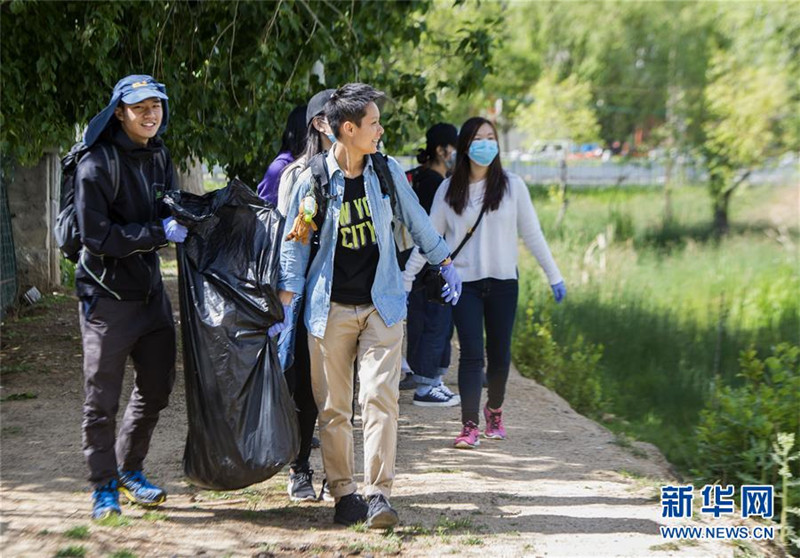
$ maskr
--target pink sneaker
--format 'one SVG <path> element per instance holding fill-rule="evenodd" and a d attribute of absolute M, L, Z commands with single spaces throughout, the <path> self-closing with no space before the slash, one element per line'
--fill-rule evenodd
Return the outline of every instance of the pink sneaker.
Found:
<path fill-rule="evenodd" d="M 506 439 L 506 431 L 503 424 L 502 413 L 502 409 L 493 410 L 489 409 L 488 404 L 484 407 L 483 411 L 486 423 L 486 427 L 484 433 L 484 437 L 492 439 Z"/>
<path fill-rule="evenodd" d="M 455 440 L 454 445 L 456 448 L 467 449 L 473 449 L 480 445 L 480 433 L 476 424 L 471 421 L 467 421 L 463 426 L 461 433 Z"/>

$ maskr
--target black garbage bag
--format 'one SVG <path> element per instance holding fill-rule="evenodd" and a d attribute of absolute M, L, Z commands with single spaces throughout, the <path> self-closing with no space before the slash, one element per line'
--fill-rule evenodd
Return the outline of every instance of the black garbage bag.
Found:
<path fill-rule="evenodd" d="M 284 318 L 277 291 L 280 237 L 283 219 L 273 207 L 260 199 L 243 183 L 234 179 L 226 188 L 201 196 L 181 191 L 168 193 L 164 198 L 176 219 L 190 229 L 184 244 L 178 246 L 180 307 L 188 420 L 188 433 L 183 460 L 185 474 L 195 485 L 214 490 L 238 489 L 264 480 L 274 475 L 296 456 L 299 448 L 299 436 L 294 402 L 285 382 L 277 355 L 276 341 L 267 338 L 267 328 Z"/>

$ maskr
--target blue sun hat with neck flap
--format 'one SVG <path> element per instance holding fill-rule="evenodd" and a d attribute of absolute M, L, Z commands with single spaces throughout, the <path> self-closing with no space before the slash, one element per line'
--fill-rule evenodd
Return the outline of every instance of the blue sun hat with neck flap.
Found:
<path fill-rule="evenodd" d="M 148 75 L 130 75 L 118 81 L 113 90 L 110 102 L 103 110 L 92 118 L 84 134 L 84 143 L 87 147 L 94 144 L 111 121 L 116 107 L 122 102 L 126 104 L 134 104 L 149 98 L 160 98 L 163 102 L 163 118 L 157 134 L 162 135 L 167 127 L 169 117 L 168 104 L 168 98 L 165 85 L 158 82 L 152 77 Z"/>

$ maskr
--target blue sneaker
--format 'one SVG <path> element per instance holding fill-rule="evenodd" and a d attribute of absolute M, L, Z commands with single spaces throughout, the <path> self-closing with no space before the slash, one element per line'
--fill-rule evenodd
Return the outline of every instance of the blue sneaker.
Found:
<path fill-rule="evenodd" d="M 119 505 L 118 484 L 116 479 L 112 479 L 107 484 L 95 489 L 92 495 L 93 501 L 92 520 L 100 520 L 113 515 L 120 515 L 121 511 Z"/>
<path fill-rule="evenodd" d="M 119 476 L 119 491 L 126 496 L 128 500 L 134 503 L 145 506 L 157 506 L 163 503 L 166 499 L 166 492 L 161 488 L 152 484 L 147 480 L 142 471 L 120 471 Z"/>

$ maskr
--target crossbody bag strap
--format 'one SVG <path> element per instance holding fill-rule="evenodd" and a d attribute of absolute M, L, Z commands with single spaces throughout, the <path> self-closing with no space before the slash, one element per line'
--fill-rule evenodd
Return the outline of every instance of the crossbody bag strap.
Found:
<path fill-rule="evenodd" d="M 481 221 L 486 209 L 484 205 L 475 223 L 467 232 L 464 238 L 454 252 L 450 256 L 451 260 L 454 260 L 465 244 L 471 237 Z"/>

